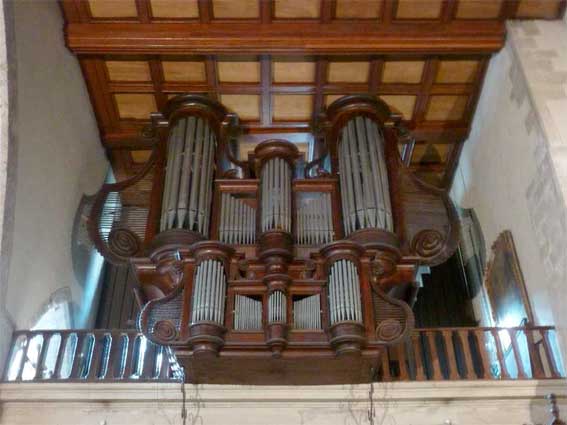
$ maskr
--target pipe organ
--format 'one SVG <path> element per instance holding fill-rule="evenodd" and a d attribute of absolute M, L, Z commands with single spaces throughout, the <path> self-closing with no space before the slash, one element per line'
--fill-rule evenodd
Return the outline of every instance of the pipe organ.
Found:
<path fill-rule="evenodd" d="M 163 190 L 162 212 L 160 226 L 161 231 L 177 228 L 195 231 L 207 237 L 209 228 L 212 180 L 214 172 L 214 158 L 216 139 L 207 122 L 203 119 L 192 116 L 179 118 L 172 128 L 168 142 L 167 162 L 165 166 L 165 180 Z"/>
<path fill-rule="evenodd" d="M 359 229 L 370 228 L 378 228 L 393 232 L 393 222 L 389 189 L 387 167 L 384 152 L 384 138 L 376 123 L 366 117 L 358 116 L 349 120 L 340 131 L 340 140 L 338 146 L 338 154 L 340 186 L 342 196 L 343 222 L 346 236 Z"/>
<path fill-rule="evenodd" d="M 240 129 L 237 116 L 215 101 L 201 96 L 185 95 L 172 98 L 161 113 L 152 114 L 151 136 L 155 141 L 155 152 L 136 178 L 101 188 L 92 209 L 88 228 L 96 246 L 110 262 L 129 263 L 137 275 L 143 308 L 139 320 L 140 330 L 155 343 L 172 346 L 192 382 L 286 384 L 341 383 L 368 382 L 382 364 L 384 348 L 404 341 L 412 330 L 413 317 L 409 304 L 419 265 L 436 265 L 450 256 L 457 245 L 455 211 L 446 193 L 429 188 L 402 165 L 397 148 L 406 135 L 398 116 L 376 97 L 359 95 L 342 98 L 330 104 L 315 126 L 322 155 L 305 166 L 305 178 L 297 178 L 302 154 L 296 145 L 285 140 L 268 138 L 254 147 L 247 160 L 234 158 L 232 140 L 237 140 Z M 102 235 L 101 221 L 116 193 L 120 194 L 122 210 L 134 206 L 145 211 L 145 233 L 124 219 Z M 124 196 L 149 179 L 152 183 L 150 191 Z"/>

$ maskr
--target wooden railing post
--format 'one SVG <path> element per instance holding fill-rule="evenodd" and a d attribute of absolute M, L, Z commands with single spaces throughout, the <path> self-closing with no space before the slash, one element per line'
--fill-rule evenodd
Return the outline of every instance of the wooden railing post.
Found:
<path fill-rule="evenodd" d="M 491 363 L 489 359 L 487 354 L 486 341 L 485 328 L 473 330 L 474 332 L 479 349 L 482 365 L 482 379 L 493 379 L 495 378 L 491 371 Z"/>
<path fill-rule="evenodd" d="M 431 360 L 432 378 L 434 380 L 443 380 L 444 378 L 441 371 L 440 366 L 439 355 L 436 342 L 436 332 L 438 331 L 432 330 L 428 330 L 426 333 L 428 342 Z"/>
<path fill-rule="evenodd" d="M 421 342 L 421 334 L 419 331 L 415 331 L 411 337 L 414 355 L 416 378 L 417 381 L 423 381 L 427 379 L 424 368 L 423 352 Z"/>
<path fill-rule="evenodd" d="M 504 357 L 500 338 L 499 333 L 499 329 L 495 328 L 492 328 L 491 331 L 494 339 L 497 352 L 498 361 L 500 366 L 501 374 L 501 379 L 508 379 L 510 378 L 505 361 Z"/>
<path fill-rule="evenodd" d="M 391 371 L 390 373 L 389 355 L 389 351 L 388 349 L 384 349 L 381 356 L 382 358 L 382 380 L 386 382 L 388 382 L 392 380 Z"/>
<path fill-rule="evenodd" d="M 66 348 L 70 334 L 66 332 L 60 332 L 60 342 L 58 350 L 53 375 L 53 379 L 57 379 L 61 378 L 61 371 L 63 363 L 64 356 L 66 351 Z"/>
<path fill-rule="evenodd" d="M 466 328 L 458 331 L 457 334 L 458 334 L 463 351 L 463 356 L 464 356 L 466 372 L 465 373 L 465 378 L 471 380 L 476 379 L 476 375 L 474 370 L 474 366 L 472 360 L 471 349 L 468 337 L 469 335 L 469 330 L 470 329 Z"/>
<path fill-rule="evenodd" d="M 448 362 L 449 380 L 459 380 L 460 378 L 455 356 L 455 349 L 452 338 L 453 334 L 453 330 L 449 329 L 442 330 L 443 338 L 446 348 Z M 459 331 L 456 332 L 459 333 Z"/>
<path fill-rule="evenodd" d="M 549 339 L 549 328 L 545 328 L 541 330 L 543 339 L 543 345 L 545 353 L 550 370 L 551 376 L 553 378 L 557 378 L 561 377 L 551 345 Z"/>
<path fill-rule="evenodd" d="M 24 367 L 27 360 L 27 354 L 29 349 L 30 341 L 31 340 L 30 335 L 26 335 L 25 343 L 23 344 L 22 349 L 22 355 L 18 369 L 17 375 L 15 380 L 17 381 L 21 381 Z"/>
<path fill-rule="evenodd" d="M 77 338 L 75 347 L 74 352 L 72 365 L 70 374 L 69 379 L 80 379 L 80 368 L 82 364 L 84 358 L 83 351 L 83 347 L 86 335 L 82 333 L 76 333 Z"/>
<path fill-rule="evenodd" d="M 42 344 L 38 357 L 34 379 L 34 380 L 38 380 L 43 378 L 43 370 L 46 356 L 49 345 L 53 334 L 51 333 L 43 333 L 43 337 Z"/>
<path fill-rule="evenodd" d="M 406 362 L 406 347 L 405 343 L 404 343 L 397 345 L 397 349 L 399 368 L 400 374 L 399 379 L 402 381 L 406 381 L 410 380 L 407 363 Z"/>
<path fill-rule="evenodd" d="M 532 370 L 532 378 L 538 379 L 545 378 L 545 374 L 542 361 L 538 347 L 534 337 L 535 328 L 528 326 L 524 330 L 526 337 L 530 361 L 530 365 Z"/>
<path fill-rule="evenodd" d="M 515 360 L 517 366 L 518 374 L 518 379 L 526 379 L 527 377 L 521 356 L 517 339 L 517 335 L 518 329 L 507 329 L 510 336 L 513 351 Z"/>

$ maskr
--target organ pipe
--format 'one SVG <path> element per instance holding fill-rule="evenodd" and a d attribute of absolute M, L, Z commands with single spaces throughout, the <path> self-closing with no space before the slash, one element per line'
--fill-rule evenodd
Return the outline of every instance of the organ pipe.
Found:
<path fill-rule="evenodd" d="M 290 165 L 282 158 L 275 157 L 266 161 L 262 169 L 261 178 L 262 213 L 261 218 L 261 231 L 277 230 L 287 232 L 291 232 L 291 181 L 292 175 Z"/>
<path fill-rule="evenodd" d="M 332 212 L 331 193 L 315 193 L 312 197 L 301 199 L 297 202 L 296 215 L 296 242 L 301 245 L 315 245 L 326 244 L 334 240 L 334 233 L 332 221 Z"/>
<path fill-rule="evenodd" d="M 258 330 L 262 329 L 262 302 L 254 299 L 250 297 L 236 294 L 235 296 L 234 315 L 234 330 Z"/>
<path fill-rule="evenodd" d="M 223 324 L 224 320 L 226 285 L 226 278 L 222 261 L 212 259 L 208 259 L 203 261 L 198 265 L 195 274 L 191 323 L 208 322 L 213 322 L 219 325 Z"/>
<path fill-rule="evenodd" d="M 316 293 L 315 295 L 309 296 L 299 300 L 294 301 L 293 306 L 293 312 L 294 328 L 299 329 L 321 329 L 321 316 L 320 295 Z"/>
<path fill-rule="evenodd" d="M 387 166 L 384 151 L 384 139 L 375 122 L 366 117 L 358 116 L 348 121 L 342 129 L 338 149 L 339 170 L 340 184 L 342 199 L 343 221 L 346 236 L 359 229 L 370 228 L 377 228 L 393 232 L 393 223 L 388 181 Z"/>
<path fill-rule="evenodd" d="M 221 242 L 232 244 L 251 244 L 255 243 L 256 237 L 256 218 L 255 209 L 246 204 L 243 200 L 235 197 L 229 193 L 221 193 L 221 207 L 219 229 L 219 238 Z"/>
<path fill-rule="evenodd" d="M 160 228 L 161 231 L 172 229 L 185 229 L 197 232 L 207 237 L 209 230 L 210 211 L 216 144 L 216 137 L 206 121 L 200 118 L 191 116 L 181 118 L 176 122 L 170 132 L 168 143 L 167 157 Z"/>
<path fill-rule="evenodd" d="M 269 323 L 277 323 L 275 322 L 286 323 L 286 298 L 285 294 L 281 291 L 275 291 L 270 294 L 268 301 L 268 319 Z"/>
<path fill-rule="evenodd" d="M 330 317 L 331 325 L 342 322 L 349 321 L 362 322 L 362 311 L 361 307 L 359 278 L 356 265 L 350 260 L 341 259 L 333 263 L 330 270 L 328 286 L 329 296 Z"/>

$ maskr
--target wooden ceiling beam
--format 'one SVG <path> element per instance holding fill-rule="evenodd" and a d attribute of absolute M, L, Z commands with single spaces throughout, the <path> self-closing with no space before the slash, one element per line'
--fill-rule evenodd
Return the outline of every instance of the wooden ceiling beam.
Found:
<path fill-rule="evenodd" d="M 143 138 L 141 134 L 143 128 L 147 123 L 140 122 L 119 130 L 109 131 L 102 134 L 102 140 L 105 147 L 109 149 L 125 149 L 142 150 L 152 148 L 153 142 L 149 139 Z M 421 125 L 411 130 L 412 134 L 417 141 L 427 143 L 444 144 L 459 143 L 465 140 L 469 132 L 468 128 L 464 127 L 447 128 L 439 126 L 427 126 Z M 310 131 L 308 125 L 301 123 L 276 123 L 266 127 L 257 126 L 244 124 L 243 132 L 251 134 L 272 133 L 276 132 L 281 133 L 304 133 Z"/>
<path fill-rule="evenodd" d="M 184 55 L 229 53 L 234 54 L 309 54 L 317 55 L 332 54 L 350 55 L 395 53 L 399 55 L 442 54 L 485 54 L 498 51 L 504 44 L 505 28 L 503 21 L 477 23 L 453 22 L 442 24 L 412 24 L 400 23 L 381 25 L 363 22 L 352 25 L 340 23 L 318 24 L 299 22 L 262 24 L 238 23 L 228 25 L 213 23 L 153 23 L 149 24 L 135 23 L 124 23 L 68 24 L 66 28 L 66 39 L 68 47 L 76 54 L 179 54 Z"/>

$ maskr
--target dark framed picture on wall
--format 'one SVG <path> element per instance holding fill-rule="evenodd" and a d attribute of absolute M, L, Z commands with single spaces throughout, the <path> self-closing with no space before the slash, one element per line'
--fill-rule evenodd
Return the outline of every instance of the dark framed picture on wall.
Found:
<path fill-rule="evenodd" d="M 493 244 L 492 249 L 485 276 L 485 284 L 492 310 L 493 318 L 497 326 L 510 327 L 519 326 L 526 322 L 533 323 L 534 319 L 526 288 L 524 279 L 511 232 L 506 230 L 501 233 Z"/>

